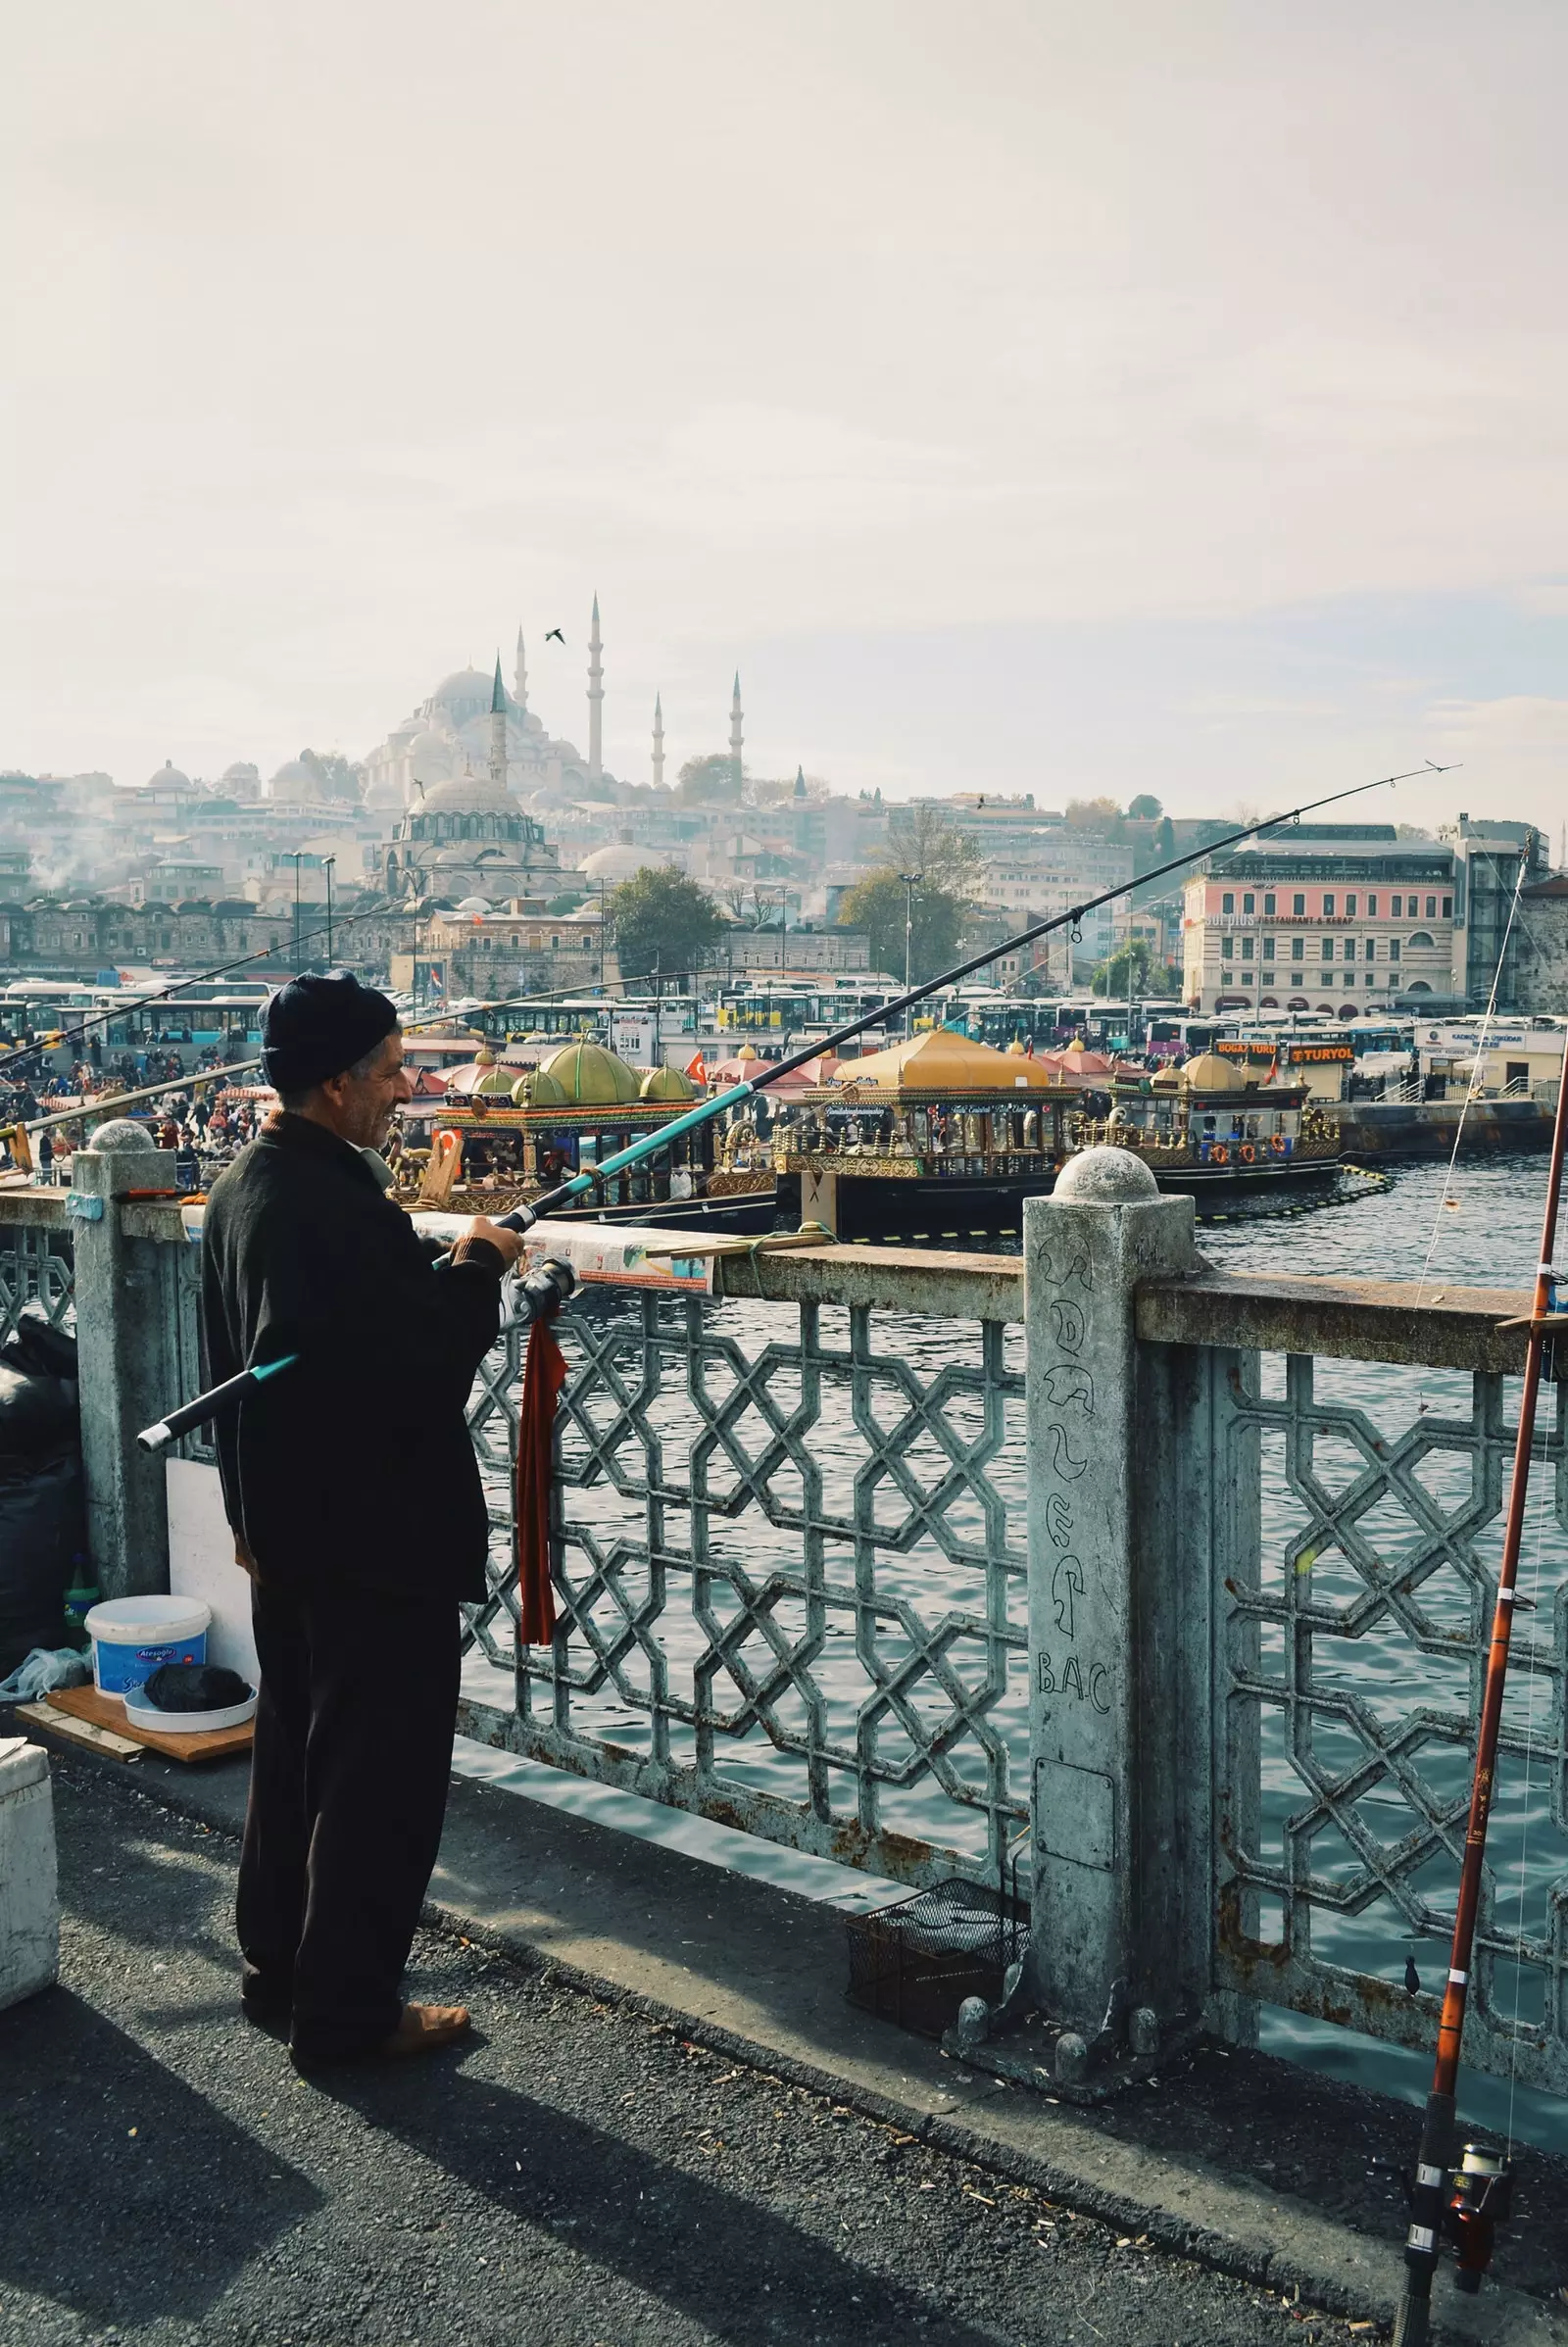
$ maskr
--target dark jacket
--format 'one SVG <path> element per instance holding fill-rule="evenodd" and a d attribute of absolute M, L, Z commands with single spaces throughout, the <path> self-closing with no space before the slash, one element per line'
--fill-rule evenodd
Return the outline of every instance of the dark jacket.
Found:
<path fill-rule="evenodd" d="M 483 1597 L 489 1516 L 464 1410 L 476 1368 L 498 1335 L 501 1251 L 482 1241 L 465 1240 L 442 1267 L 358 1150 L 308 1119 L 279 1112 L 213 1186 L 203 1235 L 203 1325 L 211 1382 L 296 1350 L 300 1363 L 251 1390 L 216 1423 L 226 1516 L 261 1579 L 299 1588 L 326 1583 L 397 1589 L 449 1588 L 455 1597 Z"/>

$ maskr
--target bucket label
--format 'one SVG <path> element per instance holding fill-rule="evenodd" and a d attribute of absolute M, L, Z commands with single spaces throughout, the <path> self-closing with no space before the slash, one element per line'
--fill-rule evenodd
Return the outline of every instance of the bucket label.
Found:
<path fill-rule="evenodd" d="M 207 1634 L 203 1632 L 192 1638 L 135 1646 L 94 1640 L 94 1660 L 96 1683 L 101 1692 L 122 1694 L 140 1687 L 155 1671 L 167 1663 L 205 1664 Z"/>

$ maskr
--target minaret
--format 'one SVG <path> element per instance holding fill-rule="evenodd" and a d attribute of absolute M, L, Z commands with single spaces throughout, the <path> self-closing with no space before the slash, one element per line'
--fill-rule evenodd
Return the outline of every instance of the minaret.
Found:
<path fill-rule="evenodd" d="M 504 794 L 507 787 L 508 757 L 507 734 L 507 696 L 503 680 L 499 650 L 496 659 L 491 702 L 489 769 L 492 786 Z"/>
<path fill-rule="evenodd" d="M 527 682 L 523 634 L 519 624 L 516 640 L 514 671 L 514 699 L 520 713 L 525 715 L 527 710 Z"/>
<path fill-rule="evenodd" d="M 733 780 L 738 785 L 743 781 L 743 715 L 738 671 L 735 675 L 732 696 L 729 743 Z"/>
<path fill-rule="evenodd" d="M 656 789 L 662 789 L 664 764 L 663 730 L 662 711 L 662 697 L 656 693 L 653 732 L 653 781 Z"/>
<path fill-rule="evenodd" d="M 603 670 L 601 657 L 602 646 L 598 601 L 596 592 L 593 600 L 590 642 L 588 698 L 589 709 L 589 773 L 592 778 L 599 778 L 603 772 L 602 740 Z"/>

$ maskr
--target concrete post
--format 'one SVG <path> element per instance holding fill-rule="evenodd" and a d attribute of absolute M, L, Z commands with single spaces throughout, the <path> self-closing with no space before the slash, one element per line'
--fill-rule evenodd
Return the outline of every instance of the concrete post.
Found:
<path fill-rule="evenodd" d="M 137 1430 L 160 1419 L 174 1398 L 171 1302 L 172 1249 L 125 1237 L 117 1198 L 129 1190 L 173 1188 L 172 1155 L 156 1149 L 144 1128 L 124 1119 L 105 1124 L 73 1159 L 73 1188 L 67 1206 L 73 1234 L 84 1479 L 89 1550 L 98 1586 L 105 1598 L 167 1590 L 170 1585 L 164 1461 L 144 1454 L 134 1442 Z"/>
<path fill-rule="evenodd" d="M 1163 1793 L 1142 1782 L 1163 1747 L 1149 1726 L 1163 1719 L 1180 1690 L 1160 1684 L 1169 1662 L 1165 1639 L 1144 1637 L 1144 1582 L 1159 1573 L 1159 1496 L 1141 1488 L 1146 1459 L 1168 1456 L 1169 1444 L 1144 1413 L 1158 1406 L 1159 1381 L 1141 1381 L 1132 1315 L 1136 1283 L 1196 1269 L 1191 1199 L 1160 1197 L 1151 1172 L 1131 1151 L 1104 1147 L 1073 1158 L 1050 1198 L 1026 1202 L 1024 1223 L 1029 1513 L 1032 1798 L 1035 1860 L 1031 1988 L 1041 2011 L 1075 2033 L 1057 2056 L 1069 2064 L 1114 2007 L 1169 2015 L 1182 1999 L 1170 1980 L 1162 1900 L 1145 1901 L 1146 1877 L 1158 1874 L 1156 1809 Z"/>

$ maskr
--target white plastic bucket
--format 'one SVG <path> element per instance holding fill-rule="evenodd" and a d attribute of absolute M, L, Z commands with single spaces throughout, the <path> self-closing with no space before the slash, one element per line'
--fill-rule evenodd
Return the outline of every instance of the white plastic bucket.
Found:
<path fill-rule="evenodd" d="M 204 1664 L 212 1609 L 204 1602 L 192 1598 L 154 1594 L 102 1601 L 89 1610 L 84 1625 L 91 1638 L 95 1684 L 101 1693 L 123 1697 L 165 1663 Z"/>

